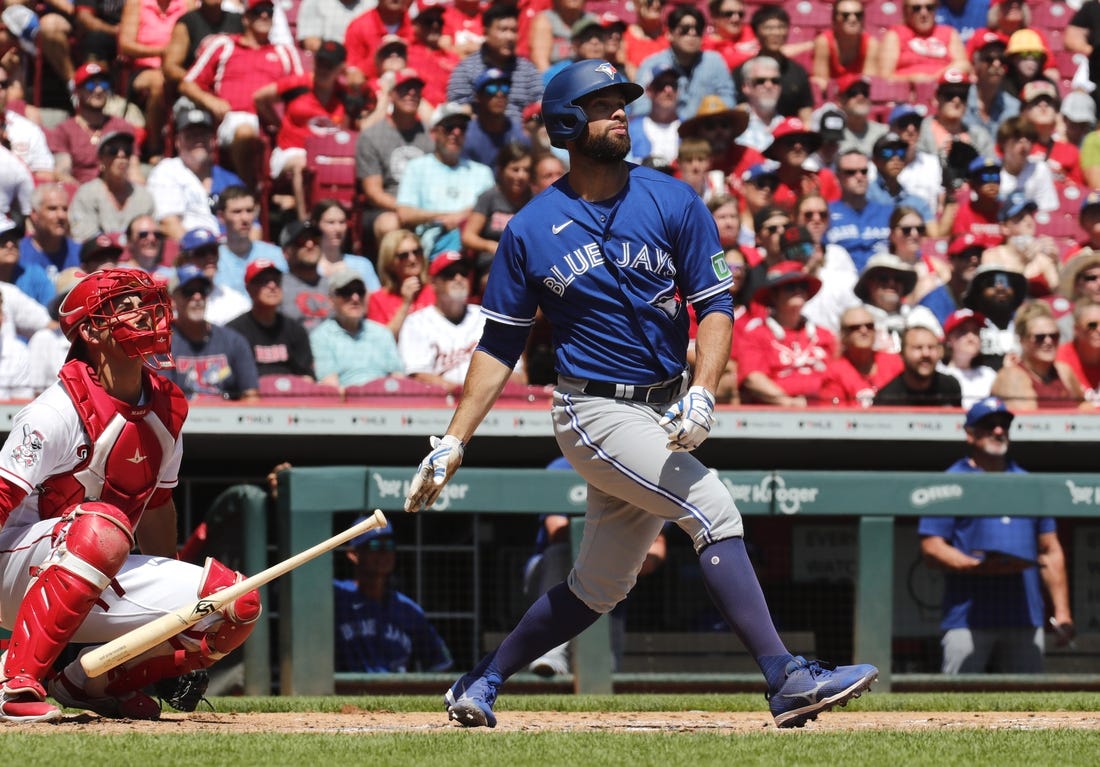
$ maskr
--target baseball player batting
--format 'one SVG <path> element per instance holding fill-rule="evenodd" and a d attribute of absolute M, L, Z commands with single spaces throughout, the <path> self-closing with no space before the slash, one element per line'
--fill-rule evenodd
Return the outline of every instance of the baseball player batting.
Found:
<path fill-rule="evenodd" d="M 454 684 L 443 696 L 450 718 L 465 726 L 496 726 L 493 705 L 503 682 L 543 653 L 580 633 L 624 598 L 634 584 L 648 547 L 666 520 L 676 523 L 693 539 L 708 592 L 731 627 L 756 659 L 766 680 L 771 711 L 778 727 L 797 727 L 868 689 L 879 673 L 873 665 L 835 666 L 790 655 L 778 635 L 744 545 L 742 520 L 724 485 L 690 453 L 707 438 L 714 421 L 714 390 L 730 353 L 733 306 L 727 289 L 731 281 L 713 220 L 700 198 L 687 185 L 664 174 L 625 162 L 630 147 L 625 106 L 644 92 L 604 60 L 584 60 L 568 65 L 546 85 L 541 110 L 552 143 L 569 151 L 571 171 L 519 211 L 502 236 L 482 304 L 487 324 L 465 381 L 463 396 L 444 437 L 431 439 L 433 449 L 419 466 L 405 503 L 406 512 L 430 506 L 461 463 L 465 445 L 492 406 L 517 360 L 540 306 L 552 326 L 558 383 L 551 406 L 555 435 L 562 453 L 588 484 L 588 507 L 580 553 L 567 579 L 539 598 L 498 648 Z M 694 372 L 687 370 L 688 318 L 684 301 L 692 303 L 699 319 Z"/>
<path fill-rule="evenodd" d="M 51 697 L 66 706 L 94 711 L 102 716 L 152 720 L 160 717 L 160 704 L 142 690 L 152 684 L 168 701 L 181 701 L 162 684 L 177 677 L 198 692 L 186 695 L 192 711 L 206 686 L 202 670 L 241 644 L 250 633 L 262 607 L 255 589 L 206 616 L 188 630 L 92 680 L 75 660 L 55 675 L 51 667 L 69 641 L 100 645 L 190 602 L 229 587 L 244 577 L 211 558 L 203 568 L 175 560 L 176 512 L 172 497 L 182 457 L 181 435 L 188 404 L 177 386 L 154 372 L 171 366 L 171 304 L 165 289 L 137 269 L 109 269 L 86 275 L 60 304 L 60 327 L 71 343 L 69 358 L 53 385 L 16 415 L 0 456 L 0 623 L 12 633 L 0 670 L 0 721 L 35 722 L 60 719 L 62 710 L 46 700 L 45 680 Z M 130 554 L 136 542 L 143 554 Z"/>

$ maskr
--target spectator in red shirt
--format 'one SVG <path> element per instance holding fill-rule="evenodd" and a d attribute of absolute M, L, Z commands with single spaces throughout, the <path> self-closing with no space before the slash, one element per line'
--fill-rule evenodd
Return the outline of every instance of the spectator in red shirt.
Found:
<path fill-rule="evenodd" d="M 349 25 L 345 34 L 344 44 L 347 49 L 347 59 L 349 82 L 355 82 L 358 74 L 367 79 L 378 77 L 374 54 L 376 46 L 388 35 L 395 35 L 407 41 L 413 40 L 415 34 L 412 21 L 407 12 L 412 0 L 380 0 L 375 8 L 361 15 Z"/>
<path fill-rule="evenodd" d="M 835 356 L 836 340 L 830 332 L 807 321 L 802 315 L 802 307 L 821 288 L 821 282 L 804 271 L 801 262 L 783 261 L 768 270 L 765 284 L 754 292 L 754 301 L 768 307 L 770 311 L 768 318 L 755 318 L 747 324 L 738 354 L 738 363 L 742 401 L 791 407 L 806 407 L 809 402 L 818 400 L 829 361 Z"/>
<path fill-rule="evenodd" d="M 998 246 L 1003 240 L 999 219 L 1000 205 L 999 193 L 1001 165 L 998 161 L 982 158 L 978 158 L 971 163 L 968 169 L 969 194 L 958 194 L 958 206 L 951 232 L 954 237 L 970 234 L 986 247 Z"/>
<path fill-rule="evenodd" d="M 386 325 L 397 339 L 406 317 L 413 312 L 435 304 L 435 293 L 428 279 L 428 263 L 418 238 L 409 230 L 399 229 L 388 233 L 380 240 L 377 271 L 382 288 L 371 293 L 368 300 L 367 318 Z"/>
<path fill-rule="evenodd" d="M 860 305 L 843 311 L 840 320 L 840 356 L 830 361 L 821 389 L 821 399 L 824 403 L 845 407 L 870 407 L 878 390 L 902 371 L 903 365 L 899 354 L 875 350 L 875 320 L 869 311 Z"/>
<path fill-rule="evenodd" d="M 838 0 L 833 8 L 831 27 L 820 32 L 814 39 L 811 79 L 824 91 L 830 82 L 846 75 L 872 73 L 879 57 L 879 41 L 865 30 L 864 23 L 864 4 L 859 0 Z"/>
<path fill-rule="evenodd" d="M 811 170 L 804 167 L 809 155 L 820 147 L 822 140 L 820 133 L 809 130 L 798 117 L 791 117 L 783 120 L 773 131 L 773 141 L 763 152 L 764 156 L 779 163 L 777 174 L 779 181 L 774 197 L 774 204 L 792 210 L 799 197 L 810 192 L 818 192 L 829 202 L 838 201 L 842 195 L 838 180 L 832 171 L 826 168 Z"/>
<path fill-rule="evenodd" d="M 640 64 L 652 54 L 669 47 L 669 43 L 663 18 L 663 10 L 666 0 L 639 0 L 636 4 L 636 21 L 628 26 L 623 36 L 621 57 L 628 77 L 633 81 Z"/>
<path fill-rule="evenodd" d="M 259 134 L 259 122 L 253 97 L 258 89 L 287 75 L 301 75 L 303 71 L 297 48 L 291 45 L 274 44 L 270 40 L 274 10 L 273 0 L 249 0 L 242 20 L 245 31 L 239 35 L 218 35 L 210 38 L 180 85 L 180 93 L 211 114 L 218 125 L 217 134 L 219 145 L 227 150 L 234 169 L 250 189 L 256 187 L 260 170 L 258 160 L 263 155 Z"/>
<path fill-rule="evenodd" d="M 710 0 L 708 4 L 709 17 L 712 24 L 712 32 L 704 37 L 703 49 L 717 51 L 725 59 L 727 67 L 732 71 L 759 52 L 760 45 L 751 27 L 746 22 L 746 8 L 743 0 Z"/>
<path fill-rule="evenodd" d="M 1085 400 L 1095 405 L 1100 405 L 1100 302 L 1087 298 L 1081 298 L 1075 303 L 1072 315 L 1073 321 L 1072 340 L 1065 342 L 1059 347 L 1056 359 L 1067 366 L 1073 373 L 1084 390 Z"/>
<path fill-rule="evenodd" d="M 416 70 L 424 80 L 425 84 L 422 96 L 433 107 L 446 101 L 446 87 L 451 74 L 460 59 L 456 52 L 442 48 L 442 41 L 445 28 L 445 11 L 442 5 L 424 6 L 413 22 L 414 36 L 408 43 L 406 55 L 406 64 Z"/>
<path fill-rule="evenodd" d="M 314 71 L 310 74 L 294 74 L 263 86 L 254 95 L 256 110 L 269 124 L 279 126 L 275 145 L 270 158 L 270 174 L 273 179 L 285 174 L 291 178 L 298 218 L 305 220 L 308 216 L 303 179 L 303 171 L 306 165 L 305 141 L 314 131 L 331 131 L 351 127 L 353 116 L 348 109 L 350 94 L 340 81 L 345 66 L 346 50 L 339 42 L 323 41 L 314 55 Z M 285 105 L 285 111 L 281 119 L 274 105 L 280 99 Z"/>
<path fill-rule="evenodd" d="M 1044 79 L 1039 79 L 1026 83 L 1020 90 L 1022 113 L 1034 127 L 1037 135 L 1036 140 L 1032 142 L 1031 159 L 1041 158 L 1050 169 L 1057 185 L 1069 183 L 1079 186 L 1084 186 L 1084 178 L 1081 170 L 1079 149 L 1068 142 L 1054 137 L 1061 103 L 1056 84 Z"/>
<path fill-rule="evenodd" d="M 449 47 L 460 59 L 478 50 L 484 41 L 484 31 L 481 16 L 483 10 L 480 0 L 453 0 L 452 4 L 444 5 L 444 47 Z M 419 5 L 421 12 L 433 6 L 421 1 Z"/>

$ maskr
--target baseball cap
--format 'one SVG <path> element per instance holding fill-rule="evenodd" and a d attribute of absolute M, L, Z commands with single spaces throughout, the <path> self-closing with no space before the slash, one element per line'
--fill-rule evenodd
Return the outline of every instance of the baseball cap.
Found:
<path fill-rule="evenodd" d="M 575 22 L 570 29 L 570 39 L 576 41 L 586 39 L 586 36 L 594 32 L 602 35 L 605 30 L 598 17 L 590 14 L 586 14 Z"/>
<path fill-rule="evenodd" d="M 282 271 L 274 262 L 268 259 L 258 259 L 248 264 L 245 271 L 245 283 L 249 284 L 260 275 L 265 272 L 272 271 L 278 272 L 281 276 Z"/>
<path fill-rule="evenodd" d="M 111 75 L 109 71 L 97 63 L 89 62 L 82 65 L 76 69 L 73 75 L 73 83 L 76 88 L 80 88 L 87 82 L 92 79 L 99 79 L 106 80 L 110 88 Z"/>
<path fill-rule="evenodd" d="M 777 171 L 778 167 L 778 163 L 770 160 L 762 163 L 757 163 L 751 166 L 742 173 L 742 181 L 755 184 L 764 178 L 778 179 Z"/>
<path fill-rule="evenodd" d="M 955 237 L 951 241 L 948 247 L 947 254 L 949 258 L 961 255 L 971 249 L 985 250 L 986 246 L 983 241 L 971 233 L 966 233 Z"/>
<path fill-rule="evenodd" d="M 816 151 L 822 143 L 822 135 L 811 130 L 798 117 L 789 117 L 784 119 L 772 130 L 773 142 L 762 152 L 766 158 L 777 160 L 778 148 L 787 139 L 802 141 L 808 153 Z"/>
<path fill-rule="evenodd" d="M 965 428 L 971 428 L 977 425 L 981 421 L 989 416 L 1002 414 L 1007 416 L 1010 424 L 1014 418 L 1014 415 L 1007 407 L 1003 400 L 998 397 L 991 396 L 980 400 L 971 407 L 967 413 L 965 419 Z"/>
<path fill-rule="evenodd" d="M 830 110 L 823 111 L 816 119 L 817 123 L 816 129 L 819 133 L 823 141 L 839 141 L 843 138 L 846 125 L 846 116 L 841 110 Z"/>
<path fill-rule="evenodd" d="M 1006 46 L 1008 41 L 1007 37 L 991 29 L 987 28 L 974 32 L 967 43 L 966 48 L 968 58 L 972 58 L 974 54 L 984 49 L 989 46 L 995 45 Z"/>
<path fill-rule="evenodd" d="M 999 173 L 1003 167 L 997 160 L 984 157 L 978 157 L 970 162 L 967 167 L 967 173 L 968 177 L 974 177 L 988 171 L 995 171 Z"/>
<path fill-rule="evenodd" d="M 314 54 L 314 59 L 315 63 L 325 64 L 330 67 L 336 67 L 345 62 L 347 58 L 347 52 L 345 46 L 338 41 L 330 40 L 324 40 Z"/>
<path fill-rule="evenodd" d="M 1095 124 L 1097 120 L 1095 102 L 1091 96 L 1081 91 L 1072 91 L 1062 101 L 1060 112 L 1068 121 Z"/>
<path fill-rule="evenodd" d="M 0 216 L 0 243 L 18 242 L 23 239 L 26 233 L 24 224 L 20 221 L 15 221 L 5 216 Z"/>
<path fill-rule="evenodd" d="M 487 69 L 476 78 L 474 85 L 474 91 L 479 92 L 486 86 L 493 83 L 511 83 L 511 75 L 503 70 L 494 67 Z"/>
<path fill-rule="evenodd" d="M 248 0 L 246 7 L 246 13 L 250 12 L 258 8 L 265 6 L 273 6 L 274 4 L 273 0 Z"/>
<path fill-rule="evenodd" d="M 1100 206 L 1100 190 L 1093 190 L 1086 194 L 1083 199 L 1080 210 L 1081 214 L 1087 209 L 1093 207 Z"/>
<path fill-rule="evenodd" d="M 998 221 L 1003 222 L 1008 220 L 1027 211 L 1035 212 L 1039 209 L 1037 203 L 1029 198 L 1023 190 L 1014 190 L 1002 202 L 998 215 Z"/>
<path fill-rule="evenodd" d="M 350 548 L 357 548 L 366 544 L 373 540 L 381 538 L 393 538 L 394 532 L 391 524 L 387 522 L 385 526 L 368 530 L 352 539 L 349 543 Z M 357 525 L 367 520 L 369 517 L 363 516 L 356 520 L 353 526 Z"/>
<path fill-rule="evenodd" d="M 815 243 L 808 229 L 803 226 L 790 226 L 781 234 L 780 246 L 783 259 L 789 261 L 806 262 L 813 253 Z"/>
<path fill-rule="evenodd" d="M 421 76 L 416 69 L 409 67 L 405 67 L 396 72 L 394 78 L 394 88 L 399 87 L 410 82 L 418 82 L 422 88 L 425 84 L 425 80 Z"/>
<path fill-rule="evenodd" d="M 1045 52 L 1045 47 L 1040 37 L 1034 30 L 1026 28 L 1022 28 L 1013 33 L 1009 39 L 1005 54 L 1010 55 L 1028 52 Z"/>
<path fill-rule="evenodd" d="M 191 264 L 187 264 L 177 268 L 176 273 L 176 280 L 172 292 L 179 290 L 184 292 L 187 286 L 195 282 L 204 282 L 208 287 L 213 284 L 209 277 L 207 277 L 202 268 Z"/>
<path fill-rule="evenodd" d="M 193 106 L 181 109 L 175 114 L 175 127 L 177 132 L 181 132 L 189 128 L 198 126 L 210 128 L 214 128 L 214 122 L 211 114 L 197 107 Z"/>
<path fill-rule="evenodd" d="M 962 85 L 968 85 L 972 82 L 969 74 L 956 67 L 947 67 L 941 74 L 937 83 L 937 90 L 945 86 Z"/>
<path fill-rule="evenodd" d="M 847 94 L 852 87 L 858 84 L 862 84 L 869 90 L 871 83 L 870 78 L 860 73 L 848 73 L 837 78 L 837 93 L 841 95 Z"/>
<path fill-rule="evenodd" d="M 435 256 L 431 262 L 429 268 L 429 275 L 432 277 L 438 276 L 441 272 L 452 266 L 465 263 L 465 258 L 460 252 L 453 251 L 444 251 Z"/>
<path fill-rule="evenodd" d="M 358 283 L 363 286 L 363 295 L 367 293 L 365 282 L 360 274 L 350 268 L 342 268 L 329 276 L 329 280 L 330 292 L 334 293 L 354 283 Z"/>
<path fill-rule="evenodd" d="M 786 260 L 778 263 L 767 270 L 764 284 L 756 290 L 753 296 L 754 301 L 765 306 L 771 306 L 773 299 L 773 290 L 781 285 L 793 283 L 805 283 L 810 291 L 807 300 L 817 294 L 821 287 L 820 279 L 804 271 L 804 263 Z"/>
<path fill-rule="evenodd" d="M 219 236 L 215 233 L 208 229 L 202 228 L 196 228 L 186 232 L 180 240 L 179 245 L 180 254 L 186 254 L 197 249 L 213 245 L 214 246 L 218 245 L 220 240 Z"/>
<path fill-rule="evenodd" d="M 984 315 L 969 308 L 962 308 L 954 311 L 944 320 L 943 327 L 945 335 L 950 335 L 957 328 L 966 322 L 972 321 L 984 326 L 986 319 Z"/>
<path fill-rule="evenodd" d="M 407 52 L 407 43 L 401 36 L 394 34 L 387 34 L 381 39 L 375 52 L 375 58 L 380 59 L 385 57 L 386 53 L 392 49 L 399 49 L 403 52 Z"/>
<path fill-rule="evenodd" d="M 134 147 L 135 137 L 132 132 L 125 130 L 115 130 L 108 133 L 102 136 L 97 147 L 97 155 L 114 155 L 121 149 L 128 149 L 128 152 L 132 152 Z"/>
<path fill-rule="evenodd" d="M 1042 97 L 1048 97 L 1057 105 L 1060 101 L 1057 87 L 1048 80 L 1039 79 L 1027 82 L 1022 87 L 1020 91 L 1020 101 L 1026 105 Z"/>
<path fill-rule="evenodd" d="M 100 233 L 85 241 L 81 246 L 79 258 L 82 263 L 88 262 L 94 258 L 112 254 L 116 256 L 121 254 L 124 250 L 120 233 Z"/>
<path fill-rule="evenodd" d="M 758 233 L 767 221 L 774 217 L 784 217 L 791 221 L 793 220 L 790 213 L 785 209 L 781 207 L 773 205 L 768 205 L 756 212 L 753 217 L 754 231 Z"/>
<path fill-rule="evenodd" d="M 627 21 L 612 11 L 605 11 L 599 15 L 599 20 L 602 27 L 609 30 L 617 28 L 624 31 L 628 26 Z"/>
<path fill-rule="evenodd" d="M 926 112 L 922 106 L 916 106 L 909 104 L 899 104 L 892 109 L 887 119 L 888 125 L 893 126 L 911 122 L 919 125 L 924 119 Z"/>
<path fill-rule="evenodd" d="M 909 144 L 898 134 L 892 131 L 883 135 L 877 139 L 873 147 L 873 154 L 877 155 L 884 149 L 896 147 L 908 150 Z"/>
<path fill-rule="evenodd" d="M 321 233 L 317 226 L 312 222 L 308 220 L 294 220 L 285 226 L 280 234 L 279 243 L 282 248 L 295 243 L 307 235 L 315 237 L 319 237 Z"/>
<path fill-rule="evenodd" d="M 432 114 L 429 124 L 429 128 L 433 129 L 449 119 L 456 118 L 461 118 L 469 122 L 472 117 L 472 113 L 469 105 L 452 102 L 445 102 L 436 107 Z"/>

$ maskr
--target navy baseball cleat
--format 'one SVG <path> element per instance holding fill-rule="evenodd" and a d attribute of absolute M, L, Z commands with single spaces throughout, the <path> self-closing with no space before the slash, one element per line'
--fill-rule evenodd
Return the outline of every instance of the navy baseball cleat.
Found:
<path fill-rule="evenodd" d="M 868 664 L 839 666 L 819 661 L 808 661 L 799 655 L 787 664 L 786 679 L 778 690 L 767 694 L 771 712 L 778 728 L 802 727 L 808 721 L 815 720 L 819 714 L 838 705 L 845 706 L 848 701 L 861 695 L 878 676 L 878 668 Z"/>
<path fill-rule="evenodd" d="M 502 682 L 500 675 L 493 670 L 489 670 L 481 676 L 472 678 L 472 672 L 459 679 L 445 694 L 444 698 L 448 713 L 448 718 L 458 722 L 465 727 L 486 726 L 492 728 L 496 726 L 496 719 L 492 707 L 497 695 L 498 688 Z"/>

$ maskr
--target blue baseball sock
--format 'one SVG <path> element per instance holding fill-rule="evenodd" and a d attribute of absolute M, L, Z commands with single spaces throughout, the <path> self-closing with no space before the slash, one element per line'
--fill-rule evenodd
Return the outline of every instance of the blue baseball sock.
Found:
<path fill-rule="evenodd" d="M 708 592 L 726 621 L 756 660 L 766 679 L 770 690 L 777 690 L 784 682 L 786 665 L 792 658 L 776 631 L 766 602 L 742 538 L 738 537 L 719 541 L 704 548 L 699 557 L 704 582 Z"/>
<path fill-rule="evenodd" d="M 553 587 L 534 602 L 517 625 L 501 643 L 490 666 L 494 666 L 502 679 L 506 679 L 551 649 L 573 638 L 594 623 L 601 616 L 586 605 L 563 582 Z"/>

